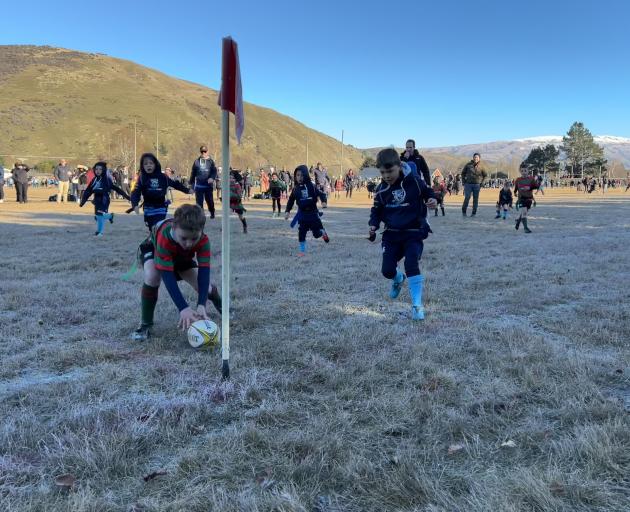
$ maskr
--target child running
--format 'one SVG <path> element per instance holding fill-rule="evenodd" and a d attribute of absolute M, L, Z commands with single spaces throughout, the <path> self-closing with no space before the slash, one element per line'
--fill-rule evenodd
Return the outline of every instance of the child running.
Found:
<path fill-rule="evenodd" d="M 498 200 L 496 204 L 496 214 L 495 219 L 499 219 L 501 216 L 501 211 L 503 211 L 503 220 L 507 219 L 508 212 L 508 208 L 512 208 L 513 202 L 513 196 L 510 187 L 509 181 L 506 181 L 500 191 Z"/>
<path fill-rule="evenodd" d="M 527 165 L 521 162 L 520 169 L 521 177 L 517 178 L 515 181 L 514 193 L 518 195 L 517 205 L 519 206 L 520 216 L 516 219 L 515 228 L 517 231 L 521 223 L 523 224 L 525 234 L 533 232 L 529 229 L 527 216 L 534 200 L 533 197 L 533 190 L 539 187 L 538 181 L 534 177 L 530 175 Z"/>
<path fill-rule="evenodd" d="M 179 311 L 179 319 L 178 326 L 185 330 L 196 320 L 208 318 L 206 307 L 207 301 L 211 300 L 216 308 L 220 312 L 221 299 L 215 286 L 211 285 L 210 276 L 210 243 L 207 235 L 203 231 L 206 219 L 203 210 L 197 205 L 184 204 L 176 210 L 173 219 L 164 220 L 152 226 L 151 243 L 150 251 L 143 254 L 144 279 L 141 294 L 141 325 L 132 335 L 133 340 L 146 341 L 151 335 L 150 330 L 153 325 L 155 307 L 157 303 L 160 281 L 163 281 L 172 299 Z M 178 281 L 184 279 L 199 293 L 195 309 L 189 305 L 179 289 Z"/>
<path fill-rule="evenodd" d="M 230 176 L 230 207 L 232 211 L 236 213 L 243 226 L 243 233 L 248 233 L 247 221 L 245 217 L 245 213 L 246 211 L 242 203 L 242 188 L 236 179 L 236 177 L 231 171 Z"/>
<path fill-rule="evenodd" d="M 140 172 L 131 196 L 131 205 L 135 212 L 139 214 L 140 202 L 141 196 L 144 200 L 143 207 L 145 224 L 148 226 L 149 230 L 156 224 L 166 218 L 169 202 L 166 198 L 169 186 L 186 194 L 190 194 L 190 189 L 177 181 L 173 180 L 163 173 L 161 168 L 161 164 L 153 154 L 149 153 L 144 153 L 140 159 Z"/>
<path fill-rule="evenodd" d="M 324 228 L 320 218 L 320 213 L 317 207 L 317 199 L 321 201 L 322 205 L 326 205 L 326 194 L 322 191 L 316 190 L 312 182 L 306 165 L 299 165 L 294 172 L 294 187 L 289 197 L 285 213 L 285 219 L 288 220 L 291 209 L 297 201 L 298 211 L 292 222 L 291 227 L 298 223 L 298 232 L 299 248 L 298 257 L 305 256 L 307 247 L 306 240 L 306 234 L 310 230 L 316 239 L 322 237 L 327 244 L 330 240 Z"/>
<path fill-rule="evenodd" d="M 281 202 L 282 192 L 286 190 L 286 186 L 283 181 L 280 180 L 277 173 L 273 172 L 270 179 L 269 184 L 268 193 L 272 200 L 272 211 L 273 209 L 272 217 L 280 216 L 282 211 L 281 206 Z M 277 214 L 276 211 L 276 204 L 277 206 Z"/>
<path fill-rule="evenodd" d="M 95 211 L 95 218 L 97 229 L 94 236 L 103 237 L 104 225 L 106 219 L 113 224 L 114 213 L 108 213 L 110 202 L 110 198 L 109 194 L 113 190 L 129 201 L 131 199 L 129 195 L 115 184 L 107 173 L 107 163 L 100 161 L 93 165 L 94 177 L 88 185 L 82 195 L 80 203 L 81 208 L 93 194 L 94 197 L 92 201 Z"/>
<path fill-rule="evenodd" d="M 435 177 L 433 180 L 433 186 L 432 188 L 437 204 L 440 208 L 443 216 L 445 216 L 444 202 L 444 198 L 446 194 L 447 190 L 443 179 L 441 181 L 439 177 Z M 436 207 L 435 212 L 435 216 L 438 216 L 438 211 Z"/>
<path fill-rule="evenodd" d="M 427 207 L 434 209 L 437 205 L 434 193 L 417 174 L 412 172 L 407 163 L 402 163 L 396 149 L 389 148 L 379 151 L 376 160 L 382 179 L 375 192 L 369 223 L 369 239 L 374 242 L 376 233 L 382 221 L 385 226 L 382 238 L 382 273 L 385 278 L 392 280 L 390 298 L 394 299 L 399 296 L 404 280 L 408 280 L 412 306 L 411 316 L 413 320 L 424 320 L 424 311 L 422 301 L 422 293 L 424 278 L 419 269 L 419 261 L 423 251 L 423 242 L 431 231 L 426 219 Z M 404 257 L 405 274 L 398 269 L 398 262 Z"/>

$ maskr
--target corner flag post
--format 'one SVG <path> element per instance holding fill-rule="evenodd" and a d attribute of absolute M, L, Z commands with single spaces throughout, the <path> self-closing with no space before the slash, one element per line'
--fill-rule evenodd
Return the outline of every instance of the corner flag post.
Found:
<path fill-rule="evenodd" d="M 240 69 L 237 43 L 229 37 L 225 37 L 223 41 L 222 52 L 222 83 L 218 101 L 222 111 L 222 174 L 221 178 L 222 200 L 222 317 L 222 379 L 228 379 L 230 374 L 229 364 L 230 308 L 230 199 L 231 194 L 230 183 L 229 121 L 229 111 L 235 115 L 236 125 L 236 135 L 239 145 L 244 126 L 244 118 Z"/>

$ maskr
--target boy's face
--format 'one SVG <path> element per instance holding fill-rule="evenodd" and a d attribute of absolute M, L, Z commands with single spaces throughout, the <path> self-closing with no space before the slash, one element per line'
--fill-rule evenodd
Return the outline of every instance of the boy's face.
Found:
<path fill-rule="evenodd" d="M 400 165 L 394 165 L 390 167 L 380 167 L 379 169 L 382 179 L 389 185 L 394 184 L 399 177 L 401 170 Z"/>
<path fill-rule="evenodd" d="M 174 225 L 172 233 L 176 243 L 186 250 L 189 250 L 197 244 L 203 235 L 203 231 L 193 231 L 180 228 Z"/>
<path fill-rule="evenodd" d="M 521 176 L 523 177 L 527 177 L 529 175 L 529 171 L 525 168 L 521 168 L 520 171 Z"/>

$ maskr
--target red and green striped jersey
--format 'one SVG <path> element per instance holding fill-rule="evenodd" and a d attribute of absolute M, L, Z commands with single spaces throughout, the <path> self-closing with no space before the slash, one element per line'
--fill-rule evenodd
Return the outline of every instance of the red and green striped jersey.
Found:
<path fill-rule="evenodd" d="M 196 260 L 199 267 L 210 267 L 210 262 L 211 254 L 208 236 L 204 233 L 198 243 L 189 250 L 182 248 L 174 239 L 172 231 L 173 229 L 173 219 L 168 219 L 157 225 L 153 228 L 151 236 L 155 251 L 154 256 L 154 261 L 156 269 L 162 271 L 175 271 L 175 261 L 188 261 L 196 257 Z"/>
<path fill-rule="evenodd" d="M 538 182 L 535 178 L 531 176 L 525 177 L 518 177 L 515 181 L 515 192 L 518 192 L 518 198 L 529 199 L 533 198 L 533 190 L 539 188 Z"/>

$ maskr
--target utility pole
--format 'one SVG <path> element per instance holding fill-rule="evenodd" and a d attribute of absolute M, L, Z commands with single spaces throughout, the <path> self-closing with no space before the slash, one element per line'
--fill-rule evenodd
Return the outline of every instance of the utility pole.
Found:
<path fill-rule="evenodd" d="M 137 161 L 137 119 L 138 118 L 134 117 L 134 164 L 133 162 L 134 170 L 134 176 L 135 176 Z"/>
<path fill-rule="evenodd" d="M 158 122 L 159 124 L 158 115 L 157 113 L 156 116 L 156 156 L 159 161 L 159 127 Z"/>
<path fill-rule="evenodd" d="M 344 131 L 342 128 L 341 145 L 341 152 L 340 169 L 340 173 L 342 177 L 343 175 L 343 160 L 344 140 Z"/>

